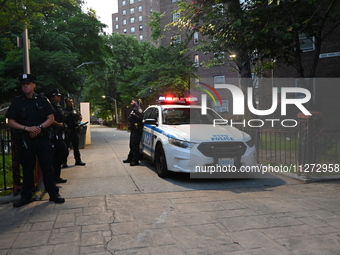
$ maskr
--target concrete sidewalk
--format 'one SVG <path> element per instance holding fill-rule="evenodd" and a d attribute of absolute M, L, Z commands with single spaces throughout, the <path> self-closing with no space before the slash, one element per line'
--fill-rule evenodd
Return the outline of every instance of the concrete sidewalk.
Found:
<path fill-rule="evenodd" d="M 65 204 L 55 204 L 48 201 L 48 197 L 20 208 L 13 208 L 11 203 L 0 205 L 0 254 L 35 254 L 156 254 L 198 254 L 265 255 L 316 254 L 331 255 L 340 254 L 340 205 L 339 200 L 340 182 L 316 183 L 306 184 L 295 181 L 277 181 L 275 185 L 265 185 L 251 186 L 255 181 L 247 180 L 237 183 L 233 182 L 220 184 L 215 189 L 209 181 L 203 190 L 197 187 L 200 181 L 180 180 L 167 181 L 160 179 L 146 162 L 136 168 L 120 163 L 127 155 L 129 133 L 99 126 L 92 126 L 92 144 L 81 150 L 82 158 L 86 166 L 72 166 L 73 160 L 71 154 L 69 158 L 69 168 L 62 170 L 62 177 L 68 179 L 68 183 L 60 185 L 60 192 L 66 199 Z M 149 181 L 143 182 L 147 176 Z"/>

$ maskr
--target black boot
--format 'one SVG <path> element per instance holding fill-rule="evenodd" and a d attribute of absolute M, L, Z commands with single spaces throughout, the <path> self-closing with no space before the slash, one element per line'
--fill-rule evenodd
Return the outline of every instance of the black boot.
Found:
<path fill-rule="evenodd" d="M 28 199 L 22 198 L 21 199 L 13 203 L 13 207 L 20 207 L 24 205 L 28 204 L 32 202 L 32 199 Z"/>
<path fill-rule="evenodd" d="M 52 201 L 56 203 L 64 203 L 65 201 L 66 200 L 62 197 L 61 197 L 59 193 L 52 195 L 50 195 L 49 201 Z"/>
<path fill-rule="evenodd" d="M 80 160 L 81 161 L 77 161 L 76 160 L 75 165 L 85 166 L 87 164 L 85 163 Z"/>

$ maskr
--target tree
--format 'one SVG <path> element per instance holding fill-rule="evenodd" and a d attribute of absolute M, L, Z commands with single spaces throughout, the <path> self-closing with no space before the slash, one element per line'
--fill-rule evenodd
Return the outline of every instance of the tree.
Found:
<path fill-rule="evenodd" d="M 151 27 L 151 38 L 154 43 L 157 44 L 159 39 L 162 38 L 161 27 L 160 23 L 161 19 L 161 18 L 165 16 L 165 14 L 161 14 L 158 12 L 152 12 L 152 13 L 149 18 L 150 18 L 150 22 L 147 25 Z"/>
<path fill-rule="evenodd" d="M 75 1 L 54 0 L 49 1 L 54 8 L 52 10 L 47 8 L 40 10 L 40 14 L 39 18 L 30 22 L 31 29 L 29 31 L 31 46 L 30 54 L 31 58 L 31 70 L 38 78 L 38 91 L 42 92 L 46 92 L 55 87 L 59 88 L 63 93 L 67 93 L 79 96 L 83 86 L 85 77 L 90 70 L 90 66 L 84 66 L 79 69 L 75 68 L 84 62 L 99 62 L 103 51 L 103 41 L 99 34 L 102 32 L 105 25 L 99 22 L 93 10 L 90 10 L 84 13 L 81 8 L 82 1 Z M 12 92 L 16 88 L 18 83 L 16 78 L 22 71 L 22 50 L 15 47 L 12 47 L 7 50 L 3 47 L 0 52 L 0 81 L 3 85 L 1 91 L 7 93 L 5 99 L 8 99 L 8 93 Z M 9 41 L 13 46 L 15 42 L 12 37 Z"/>
<path fill-rule="evenodd" d="M 200 46 L 201 50 L 213 52 L 225 52 L 236 56 L 234 59 L 241 77 L 251 77 L 250 72 L 251 63 L 258 60 L 266 62 L 275 59 L 294 66 L 301 77 L 305 76 L 301 58 L 301 34 L 305 34 L 309 40 L 315 39 L 315 53 L 311 71 L 309 76 L 314 77 L 321 46 L 323 41 L 333 33 L 340 26 L 339 11 L 340 0 L 326 0 L 274 1 L 246 0 L 241 2 L 237 0 L 210 0 L 204 1 L 198 0 L 189 2 L 182 0 L 179 5 L 179 11 L 182 17 L 174 25 L 185 31 L 198 32 L 207 37 L 207 41 Z"/>

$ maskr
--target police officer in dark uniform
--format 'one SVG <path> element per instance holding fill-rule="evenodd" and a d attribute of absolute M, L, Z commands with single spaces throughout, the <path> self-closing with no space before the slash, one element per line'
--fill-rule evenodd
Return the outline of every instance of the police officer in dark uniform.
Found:
<path fill-rule="evenodd" d="M 61 94 L 58 89 L 54 89 L 48 93 L 47 96 L 49 98 L 54 111 L 54 122 L 52 126 L 53 128 L 53 139 L 52 141 L 54 146 L 53 155 L 53 164 L 55 180 L 56 183 L 65 183 L 68 181 L 60 177 L 61 173 L 61 166 L 65 160 L 68 156 L 69 152 L 64 140 L 65 140 L 65 118 L 61 105 L 60 107 Z"/>
<path fill-rule="evenodd" d="M 50 197 L 49 200 L 58 203 L 64 203 L 65 199 L 60 196 L 58 188 L 55 183 L 52 162 L 52 158 L 50 138 L 47 131 L 48 127 L 52 125 L 54 121 L 53 109 L 50 103 L 45 96 L 36 94 L 34 90 L 36 86 L 36 77 L 31 74 L 21 74 L 19 78 L 23 95 L 15 98 L 10 106 L 6 115 L 9 127 L 21 131 L 22 136 L 20 137 L 22 142 L 20 156 L 20 162 L 23 168 L 23 188 L 21 192 L 21 199 L 13 203 L 13 207 L 19 207 L 32 202 L 32 194 L 34 191 L 34 170 L 36 166 L 36 156 L 38 158 L 43 175 L 44 186 Z"/>
<path fill-rule="evenodd" d="M 79 123 L 82 119 L 82 116 L 78 110 L 74 108 L 74 102 L 72 98 L 66 98 L 65 100 L 66 106 L 64 109 L 64 113 L 66 116 L 67 131 L 66 134 L 66 144 L 69 149 L 70 144 L 72 144 L 72 147 L 74 155 L 75 161 L 75 165 L 85 166 L 86 163 L 82 162 L 80 153 L 79 148 Z M 66 161 L 62 163 L 66 165 Z"/>
<path fill-rule="evenodd" d="M 139 151 L 139 145 L 141 140 L 143 129 L 142 118 L 143 120 L 143 111 L 139 105 L 138 100 L 134 98 L 131 102 L 132 111 L 130 113 L 128 117 L 129 125 L 129 130 L 131 131 L 130 138 L 129 146 L 130 150 L 128 156 L 126 160 L 123 160 L 124 163 L 130 163 L 130 167 L 131 166 L 139 165 L 140 152 Z"/>

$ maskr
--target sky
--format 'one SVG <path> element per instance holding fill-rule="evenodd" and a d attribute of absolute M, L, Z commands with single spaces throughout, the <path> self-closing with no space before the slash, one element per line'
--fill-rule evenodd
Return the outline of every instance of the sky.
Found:
<path fill-rule="evenodd" d="M 112 13 L 114 13 L 118 11 L 117 0 L 84 0 L 85 3 L 84 8 L 91 8 L 95 10 L 98 18 L 101 22 L 108 25 L 109 27 L 105 29 L 106 32 L 110 34 L 112 33 Z"/>

